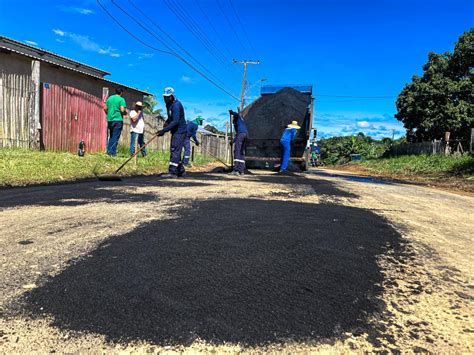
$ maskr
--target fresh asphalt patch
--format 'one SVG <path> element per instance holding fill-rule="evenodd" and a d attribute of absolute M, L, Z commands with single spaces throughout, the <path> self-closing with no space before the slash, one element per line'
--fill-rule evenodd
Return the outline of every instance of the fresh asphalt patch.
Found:
<path fill-rule="evenodd" d="M 51 315 L 54 320 L 53 325 L 63 330 L 101 334 L 110 342 L 144 341 L 164 345 L 187 345 L 199 338 L 215 344 L 234 343 L 252 346 L 292 341 L 308 341 L 322 339 L 335 339 L 347 332 L 371 327 L 370 318 L 380 313 L 385 304 L 381 301 L 383 275 L 377 260 L 387 252 L 402 248 L 400 235 L 385 219 L 368 210 L 329 203 L 314 204 L 280 200 L 267 200 L 255 198 L 222 198 L 205 200 L 190 200 L 186 207 L 175 208 L 172 218 L 145 223 L 128 233 L 110 237 L 89 254 L 75 261 L 57 275 L 46 279 L 39 287 L 27 292 L 20 301 L 22 314 L 35 318 Z"/>

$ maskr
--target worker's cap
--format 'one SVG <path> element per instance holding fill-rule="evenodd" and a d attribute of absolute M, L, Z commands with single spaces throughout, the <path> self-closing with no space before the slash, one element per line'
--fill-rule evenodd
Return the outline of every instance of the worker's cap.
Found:
<path fill-rule="evenodd" d="M 139 101 L 137 101 L 135 105 L 141 107 L 143 107 L 143 103 Z"/>
<path fill-rule="evenodd" d="M 286 127 L 290 128 L 294 128 L 299 129 L 302 127 L 299 126 L 297 121 L 293 121 Z"/>
<path fill-rule="evenodd" d="M 164 89 L 163 96 L 165 96 L 165 97 L 174 95 L 175 92 L 173 88 L 171 87 L 167 87 Z"/>

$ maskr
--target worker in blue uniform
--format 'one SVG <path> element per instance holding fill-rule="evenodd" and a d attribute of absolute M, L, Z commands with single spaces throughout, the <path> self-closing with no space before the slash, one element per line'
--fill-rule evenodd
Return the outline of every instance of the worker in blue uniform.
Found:
<path fill-rule="evenodd" d="M 163 178 L 175 178 L 179 176 L 183 176 L 186 172 L 182 163 L 182 152 L 187 130 L 187 125 L 183 106 L 179 100 L 175 96 L 175 90 L 171 87 L 166 87 L 164 91 L 163 95 L 167 110 L 168 118 L 165 122 L 163 129 L 158 132 L 158 136 L 162 136 L 167 132 L 171 132 L 172 136 L 171 138 L 169 170 L 167 174 L 162 175 Z"/>
<path fill-rule="evenodd" d="M 234 146 L 234 168 L 231 174 L 236 175 L 243 175 L 245 171 L 245 150 L 247 142 L 248 136 L 248 131 L 244 121 L 239 113 L 229 110 L 229 112 L 232 116 L 235 133 Z"/>
<path fill-rule="evenodd" d="M 184 152 L 183 165 L 186 166 L 189 164 L 189 160 L 191 151 L 191 146 L 190 142 L 191 138 L 193 139 L 196 145 L 197 146 L 201 145 L 196 135 L 198 128 L 198 126 L 202 125 L 204 119 L 200 116 L 199 115 L 196 119 L 187 123 L 187 132 L 186 137 L 184 143 Z"/>
<path fill-rule="evenodd" d="M 280 173 L 284 173 L 287 170 L 290 158 L 291 148 L 291 144 L 294 140 L 297 135 L 298 129 L 301 128 L 296 121 L 292 121 L 292 123 L 288 124 L 287 128 L 284 130 L 280 140 L 280 144 L 282 148 L 282 156 L 280 168 Z"/>

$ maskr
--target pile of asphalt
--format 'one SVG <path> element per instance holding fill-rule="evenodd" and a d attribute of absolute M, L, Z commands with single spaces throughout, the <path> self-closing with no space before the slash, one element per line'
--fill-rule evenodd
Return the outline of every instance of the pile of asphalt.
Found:
<path fill-rule="evenodd" d="M 309 106 L 311 102 L 311 97 L 296 90 L 291 88 L 285 88 L 274 94 L 262 96 L 246 108 L 242 114 L 245 120 L 249 133 L 250 139 L 255 140 L 265 139 L 266 140 L 272 139 L 279 140 L 283 131 L 291 121 L 297 121 L 300 126 L 305 127 L 306 122 L 309 118 L 307 114 Z M 300 136 L 304 138 L 305 130 L 300 130 Z"/>

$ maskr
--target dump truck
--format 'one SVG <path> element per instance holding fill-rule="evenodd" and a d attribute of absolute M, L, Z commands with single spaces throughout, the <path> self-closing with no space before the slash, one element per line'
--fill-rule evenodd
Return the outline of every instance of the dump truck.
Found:
<path fill-rule="evenodd" d="M 246 167 L 251 168 L 258 168 L 275 169 L 279 166 L 281 157 L 280 137 L 283 131 L 291 121 L 297 121 L 301 127 L 295 140 L 292 145 L 289 170 L 305 170 L 309 165 L 309 156 L 306 149 L 312 131 L 313 111 L 312 85 L 267 85 L 261 87 L 261 96 L 243 110 L 241 114 L 247 125 L 249 138 L 246 150 Z"/>

